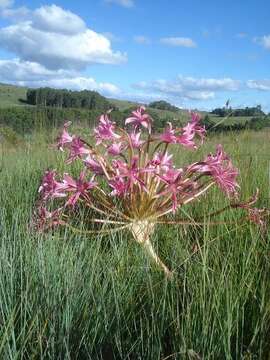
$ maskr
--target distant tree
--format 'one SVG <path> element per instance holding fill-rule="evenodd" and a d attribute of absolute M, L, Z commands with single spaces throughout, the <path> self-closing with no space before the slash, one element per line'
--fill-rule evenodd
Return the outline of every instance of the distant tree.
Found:
<path fill-rule="evenodd" d="M 37 89 L 28 89 L 26 96 L 28 104 L 33 105 L 49 107 L 66 108 L 82 108 L 94 110 L 100 110 L 105 111 L 111 108 L 116 108 L 110 104 L 108 100 L 97 92 L 93 91 L 83 90 L 85 91 L 72 91 L 63 89 L 41 88 Z"/>
<path fill-rule="evenodd" d="M 166 110 L 176 112 L 180 109 L 173 105 L 163 100 L 159 100 L 161 101 L 157 101 L 149 103 L 148 107 L 154 108 L 162 110 Z"/>
<path fill-rule="evenodd" d="M 254 116 L 265 116 L 265 114 L 262 110 L 261 105 L 257 105 L 256 107 L 251 107 L 239 108 L 235 109 L 223 107 L 224 108 L 218 108 L 214 109 L 211 113 L 221 117 L 224 117 L 228 115 L 237 116 L 249 116 L 247 117 Z"/>

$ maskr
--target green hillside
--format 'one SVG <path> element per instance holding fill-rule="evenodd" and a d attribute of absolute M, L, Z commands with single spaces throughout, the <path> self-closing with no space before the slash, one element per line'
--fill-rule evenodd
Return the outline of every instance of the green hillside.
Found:
<path fill-rule="evenodd" d="M 66 93 L 70 96 L 77 94 L 81 102 L 70 102 L 70 105 L 61 107 L 55 106 L 46 106 L 36 107 L 26 102 L 27 87 L 23 87 L 5 84 L 0 84 L 0 124 L 11 127 L 17 130 L 31 129 L 34 124 L 45 124 L 48 126 L 60 124 L 66 119 L 73 121 L 82 121 L 93 125 L 101 113 L 105 111 L 113 105 L 116 108 L 113 113 L 115 120 L 119 122 L 123 121 L 130 113 L 134 109 L 142 104 L 133 101 L 105 98 L 98 93 L 89 91 L 75 92 L 70 92 L 62 90 L 57 91 Z M 266 127 L 270 127 L 270 117 L 263 114 L 259 116 L 236 116 L 232 113 L 222 117 L 216 114 L 203 111 L 195 110 L 201 114 L 204 124 L 208 130 L 221 132 L 236 130 L 242 130 L 248 127 L 257 130 Z M 181 126 L 187 122 L 190 117 L 189 111 L 182 109 L 163 110 L 157 107 L 160 102 L 156 102 L 155 107 L 148 106 L 147 111 L 155 120 L 155 129 L 161 129 L 165 127 L 167 122 L 172 122 L 174 126 Z M 93 109 L 88 106 L 81 107 L 86 98 L 91 95 L 91 92 L 95 98 Z M 244 113 L 248 110 L 256 109 L 259 107 L 232 110 Z M 48 89 L 38 89 L 38 90 L 50 91 L 49 87 Z M 58 93 L 53 88 L 52 93 Z M 56 96 L 47 98 L 50 100 Z M 224 108 L 216 109 L 224 111 Z"/>
<path fill-rule="evenodd" d="M 26 87 L 22 87 L 5 84 L 0 84 L 0 107 L 7 107 L 14 106 L 23 105 L 25 100 L 26 100 L 26 93 L 27 89 Z"/>

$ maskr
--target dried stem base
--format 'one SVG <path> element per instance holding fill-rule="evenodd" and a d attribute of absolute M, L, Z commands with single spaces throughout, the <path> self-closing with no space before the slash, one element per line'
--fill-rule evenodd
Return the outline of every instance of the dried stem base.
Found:
<path fill-rule="evenodd" d="M 141 220 L 143 221 L 138 221 L 131 224 L 130 229 L 136 242 L 137 242 L 142 246 L 143 246 L 145 250 L 148 255 L 163 272 L 165 273 L 166 277 L 171 278 L 173 274 L 162 261 L 157 254 L 154 249 L 150 240 L 150 238 L 154 231 L 155 224 L 151 223 L 146 220 Z"/>

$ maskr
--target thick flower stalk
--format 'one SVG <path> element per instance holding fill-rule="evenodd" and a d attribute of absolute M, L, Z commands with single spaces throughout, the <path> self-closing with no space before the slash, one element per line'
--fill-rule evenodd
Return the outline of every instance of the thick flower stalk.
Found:
<path fill-rule="evenodd" d="M 171 276 L 171 272 L 158 256 L 150 242 L 157 223 L 182 224 L 191 222 L 184 219 L 168 219 L 169 214 L 175 215 L 178 209 L 204 195 L 211 187 L 218 186 L 231 201 L 230 205 L 211 214 L 211 217 L 219 214 L 229 208 L 241 208 L 247 210 L 249 219 L 261 225 L 267 211 L 251 208 L 256 199 L 243 203 L 236 203 L 239 189 L 237 182 L 238 171 L 233 165 L 229 157 L 223 150 L 222 146 L 218 144 L 216 153 L 206 156 L 204 160 L 178 168 L 174 167 L 173 156 L 168 150 L 172 146 L 196 150 L 203 141 L 206 133 L 205 129 L 200 124 L 200 118 L 198 114 L 191 113 L 191 121 L 183 128 L 174 128 L 170 122 L 162 134 L 153 134 L 152 129 L 153 120 L 145 111 L 145 107 L 139 107 L 125 122 L 126 128 L 121 128 L 111 121 L 108 113 L 101 116 L 98 126 L 94 130 L 93 139 L 87 140 L 68 133 L 70 123 L 66 123 L 57 143 L 58 150 L 67 152 L 67 166 L 75 161 L 80 163 L 81 171 L 77 180 L 67 173 L 60 177 L 54 169 L 46 171 L 39 189 L 40 196 L 37 226 L 42 230 L 58 225 L 67 226 L 74 230 L 89 233 L 108 233 L 125 229 L 131 233 L 135 241 L 143 247 L 158 267 L 164 271 L 167 276 Z M 80 230 L 74 226 L 78 212 L 75 210 L 80 207 L 91 210 L 91 217 L 86 219 L 87 230 Z M 194 220 L 193 224 L 202 224 Z M 52 206 L 59 204 L 57 208 Z"/>

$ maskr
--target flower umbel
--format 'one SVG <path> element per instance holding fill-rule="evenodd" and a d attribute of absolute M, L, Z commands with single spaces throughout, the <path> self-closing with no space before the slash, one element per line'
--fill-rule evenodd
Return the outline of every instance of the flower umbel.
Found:
<path fill-rule="evenodd" d="M 47 228 L 51 226 L 62 225 L 68 226 L 75 231 L 82 231 L 72 226 L 77 215 L 76 208 L 81 207 L 91 211 L 91 217 L 87 217 L 84 224 L 88 229 L 84 233 L 109 233 L 113 231 L 129 230 L 136 242 L 143 246 L 146 251 L 156 264 L 168 277 L 172 274 L 155 252 L 150 240 L 151 235 L 158 223 L 182 224 L 190 222 L 183 219 L 171 221 L 168 217 L 171 213 L 175 216 L 178 209 L 204 196 L 211 187 L 218 186 L 231 201 L 239 196 L 239 186 L 237 182 L 238 170 L 233 166 L 230 158 L 224 151 L 221 145 L 218 146 L 215 154 L 209 154 L 204 160 L 178 168 L 174 167 L 173 157 L 169 150 L 171 146 L 184 148 L 197 149 L 202 143 L 205 136 L 205 129 L 200 124 L 200 115 L 191 113 L 191 120 L 186 126 L 175 128 L 169 123 L 165 130 L 160 135 L 151 133 L 152 120 L 141 105 L 125 122 L 129 129 L 119 127 L 111 121 L 108 113 L 101 116 L 98 125 L 94 130 L 93 140 L 83 139 L 68 133 L 67 128 L 70 124 L 66 123 L 57 144 L 60 150 L 68 150 L 67 165 L 76 162 L 81 169 L 78 180 L 66 172 L 63 176 L 63 180 L 59 180 L 55 170 L 46 171 L 39 189 L 41 197 L 38 219 L 41 228 Z M 264 211 L 252 207 L 254 200 L 246 203 L 231 202 L 228 206 L 211 214 L 211 216 L 217 215 L 229 208 L 240 208 L 248 211 L 246 218 L 262 226 Z M 46 209 L 47 204 L 52 204 L 52 199 L 54 204 L 59 201 L 59 207 L 50 211 Z M 88 227 L 95 224 L 94 230 Z"/>

